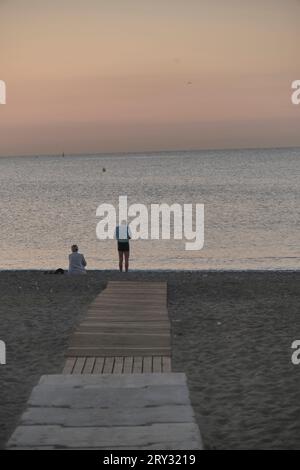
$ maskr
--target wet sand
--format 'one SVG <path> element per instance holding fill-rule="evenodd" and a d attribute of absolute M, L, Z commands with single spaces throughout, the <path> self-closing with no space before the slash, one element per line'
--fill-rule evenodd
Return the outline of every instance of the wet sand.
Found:
<path fill-rule="evenodd" d="M 7 343 L 7 365 L 0 367 L 0 448 L 4 445 L 15 426 L 32 389 L 42 374 L 60 373 L 64 360 L 64 353 L 72 330 L 85 314 L 90 302 L 105 286 L 107 281 L 116 279 L 167 280 L 169 312 L 172 322 L 173 371 L 185 371 L 188 377 L 192 400 L 206 449 L 300 449 L 300 367 L 291 364 L 291 343 L 300 337 L 300 272 L 132 272 L 127 275 L 114 272 L 89 272 L 87 276 L 72 278 L 65 276 L 46 275 L 40 272 L 19 271 L 15 272 L 0 272 L 0 339 Z"/>

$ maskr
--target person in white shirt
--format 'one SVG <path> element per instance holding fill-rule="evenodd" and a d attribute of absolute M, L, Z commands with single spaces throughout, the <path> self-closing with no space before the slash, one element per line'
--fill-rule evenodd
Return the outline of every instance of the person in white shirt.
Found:
<path fill-rule="evenodd" d="M 75 275 L 80 274 L 78 275 L 85 274 L 86 274 L 86 270 L 85 268 L 87 264 L 83 254 L 79 253 L 78 251 L 78 247 L 75 243 L 71 248 L 72 252 L 69 256 L 69 267 L 68 274 Z"/>
<path fill-rule="evenodd" d="M 125 260 L 125 271 L 128 272 L 129 266 L 129 256 L 130 252 L 129 241 L 132 237 L 130 229 L 126 222 L 126 221 L 123 220 L 120 225 L 116 227 L 115 233 L 115 237 L 117 240 L 118 244 L 119 264 L 119 269 L 121 273 L 123 270 L 123 257 Z"/>

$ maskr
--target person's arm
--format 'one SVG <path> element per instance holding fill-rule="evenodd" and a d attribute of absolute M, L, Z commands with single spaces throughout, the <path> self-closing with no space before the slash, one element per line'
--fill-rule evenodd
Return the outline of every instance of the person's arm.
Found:
<path fill-rule="evenodd" d="M 82 264 L 85 268 L 87 265 L 87 263 L 83 255 L 82 256 Z"/>
<path fill-rule="evenodd" d="M 132 237 L 132 233 L 129 226 L 128 227 L 128 239 L 131 239 Z"/>

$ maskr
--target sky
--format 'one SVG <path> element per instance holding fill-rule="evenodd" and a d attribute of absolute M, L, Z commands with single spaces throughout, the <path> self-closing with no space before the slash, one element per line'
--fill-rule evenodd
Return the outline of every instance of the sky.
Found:
<path fill-rule="evenodd" d="M 7 105 L 0 105 L 0 155 L 126 152 L 213 148 L 238 148 L 300 146 L 300 108 L 291 104 L 291 82 L 300 78 L 300 0 L 42 0 L 0 0 L 0 79 L 7 83 Z"/>

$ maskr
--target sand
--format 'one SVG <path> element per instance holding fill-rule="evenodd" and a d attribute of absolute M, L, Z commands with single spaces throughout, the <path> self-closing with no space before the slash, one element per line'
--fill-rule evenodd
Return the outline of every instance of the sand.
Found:
<path fill-rule="evenodd" d="M 291 364 L 291 342 L 300 338 L 300 272 L 132 272 L 127 275 L 114 272 L 89 272 L 87 276 L 72 278 L 65 276 L 44 275 L 40 272 L 19 271 L 15 272 L 0 272 L 0 340 L 5 340 L 7 347 L 7 365 L 0 367 L 0 448 L 4 445 L 17 423 L 31 390 L 42 374 L 59 373 L 62 368 L 66 347 L 73 328 L 85 314 L 89 304 L 105 285 L 107 281 L 117 279 L 168 280 L 169 311 L 172 323 L 173 370 L 187 372 L 192 401 L 206 449 L 300 449 L 300 367 Z"/>

